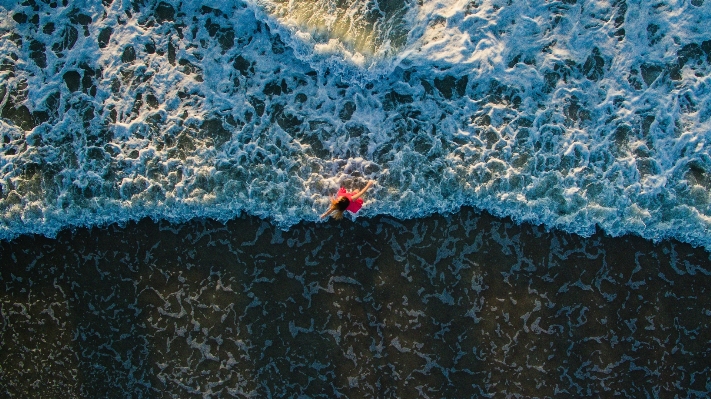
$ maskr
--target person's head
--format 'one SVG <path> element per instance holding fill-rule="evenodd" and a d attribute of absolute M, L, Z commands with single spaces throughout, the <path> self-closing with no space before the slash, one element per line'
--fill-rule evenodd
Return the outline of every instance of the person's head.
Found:
<path fill-rule="evenodd" d="M 331 209 L 333 209 L 333 213 L 332 216 L 337 220 L 343 218 L 343 213 L 347 208 L 349 206 L 350 202 L 348 198 L 344 196 L 339 197 L 331 199 Z"/>

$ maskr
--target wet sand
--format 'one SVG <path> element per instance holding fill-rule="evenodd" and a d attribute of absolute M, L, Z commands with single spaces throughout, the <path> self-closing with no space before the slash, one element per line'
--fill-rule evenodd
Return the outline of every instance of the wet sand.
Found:
<path fill-rule="evenodd" d="M 0 244 L 0 391 L 4 397 L 349 397 L 608 397 L 707 397 L 711 391 L 711 253 L 672 240 L 656 245 L 636 237 L 609 238 L 601 234 L 586 238 L 496 218 L 466 207 L 456 214 L 404 221 L 387 217 L 298 225 L 285 232 L 258 218 L 243 217 L 224 224 L 205 219 L 178 225 L 147 220 L 120 226 L 63 232 L 55 239 L 25 236 Z"/>

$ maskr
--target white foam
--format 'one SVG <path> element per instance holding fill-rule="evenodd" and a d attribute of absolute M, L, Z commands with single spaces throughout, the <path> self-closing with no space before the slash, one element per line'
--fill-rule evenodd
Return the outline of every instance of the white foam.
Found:
<path fill-rule="evenodd" d="M 612 2 L 570 5 L 484 1 L 476 8 L 467 2 L 439 0 L 392 13 L 378 25 L 410 33 L 396 45 L 381 30 L 357 46 L 336 32 L 287 18 L 269 2 L 183 4 L 174 17 L 182 24 L 182 40 L 172 22 L 146 24 L 156 5 L 136 11 L 117 1 L 106 8 L 96 0 L 79 10 L 92 18 L 86 38 L 79 24 L 76 44 L 60 58 L 52 50 L 73 12 L 71 7 L 40 6 L 40 27 L 12 20 L 17 12 L 34 13 L 29 6 L 2 3 L 0 57 L 19 56 L 12 74 L 1 71 L 5 87 L 15 90 L 27 81 L 25 105 L 31 110 L 44 110 L 52 93 L 60 93 L 58 118 L 25 133 L 8 119 L 0 121 L 1 155 L 0 237 L 7 239 L 28 233 L 51 235 L 67 227 L 100 225 L 148 217 L 179 222 L 200 216 L 226 221 L 244 212 L 269 219 L 284 229 L 303 220 L 316 221 L 328 204 L 328 196 L 340 187 L 361 188 L 369 178 L 377 181 L 358 217 L 388 214 L 402 219 L 454 211 L 467 204 L 521 222 L 532 222 L 588 236 L 599 228 L 612 235 L 637 234 L 655 241 L 671 237 L 710 249 L 711 109 L 708 54 L 689 61 L 675 81 L 669 76 L 682 47 L 711 40 L 703 26 L 711 15 L 709 3 L 697 8 L 685 2 L 668 2 L 662 11 L 647 4 L 627 4 L 626 13 Z M 82 64 L 94 69 L 95 97 L 84 87 L 71 94 L 62 76 L 69 71 L 85 73 Z M 29 39 L 18 45 L 8 31 L 43 42 L 48 67 L 40 70 L 30 56 Z M 106 27 L 114 29 L 106 49 L 98 47 L 97 34 Z M 235 33 L 234 47 L 224 49 L 217 40 L 227 30 Z M 127 46 L 134 46 L 138 59 L 127 64 L 120 57 Z M 37 33 L 47 21 L 56 24 L 53 34 Z M 216 117 L 225 131 L 202 125 Z M 605 64 L 599 72 L 585 66 L 597 63 L 595 55 Z M 175 47 L 175 63 L 168 62 L 168 43 Z M 339 24 L 321 14 L 325 27 Z M 209 23 L 220 25 L 217 34 L 208 32 Z M 203 5 L 222 11 L 201 13 Z M 248 64 L 232 66 L 239 55 Z M 155 43 L 155 53 L 144 50 L 148 43 Z M 621 14 L 626 21 L 620 27 L 615 21 Z M 83 122 L 88 108 L 95 116 Z M 110 139 L 95 138 L 108 132 Z"/>

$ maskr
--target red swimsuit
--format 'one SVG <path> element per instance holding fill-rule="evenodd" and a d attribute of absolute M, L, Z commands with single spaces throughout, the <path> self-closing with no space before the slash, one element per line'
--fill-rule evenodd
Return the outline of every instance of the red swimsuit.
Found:
<path fill-rule="evenodd" d="M 358 198 L 353 201 L 352 196 L 358 192 L 347 192 L 345 188 L 341 187 L 337 194 L 338 197 L 343 196 L 347 198 L 350 202 L 346 210 L 354 213 L 358 212 L 361 208 L 363 203 L 363 198 Z"/>

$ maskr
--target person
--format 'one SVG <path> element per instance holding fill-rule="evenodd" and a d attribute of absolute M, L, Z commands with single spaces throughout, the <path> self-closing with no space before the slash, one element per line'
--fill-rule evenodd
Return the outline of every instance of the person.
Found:
<path fill-rule="evenodd" d="M 345 211 L 349 211 L 356 214 L 362 206 L 363 202 L 362 196 L 375 182 L 370 180 L 363 189 L 357 192 L 347 192 L 345 188 L 341 187 L 335 196 L 331 197 L 331 204 L 329 208 L 325 213 L 320 216 L 324 218 L 331 214 L 337 220 L 342 218 Z"/>

